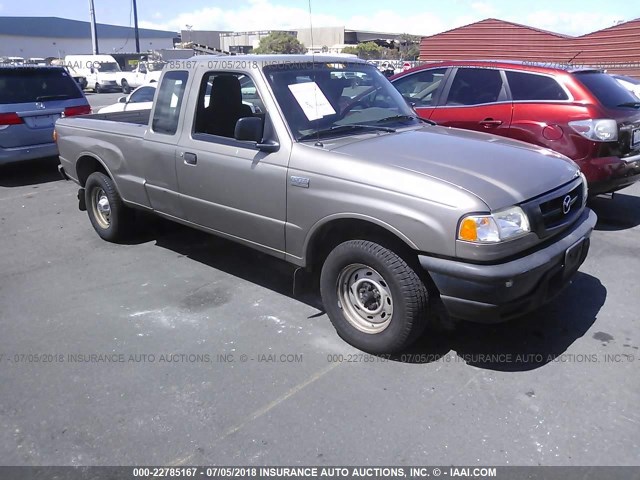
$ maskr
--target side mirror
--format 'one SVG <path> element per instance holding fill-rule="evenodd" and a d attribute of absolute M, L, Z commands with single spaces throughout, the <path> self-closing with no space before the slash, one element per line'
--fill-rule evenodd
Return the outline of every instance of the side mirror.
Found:
<path fill-rule="evenodd" d="M 119 97 L 118 102 L 119 103 L 127 103 L 127 97 L 125 96 L 121 96 L 123 97 Z"/>
<path fill-rule="evenodd" d="M 234 132 L 234 136 L 236 140 L 247 141 L 252 141 L 258 143 L 262 141 L 263 127 L 262 119 L 255 117 L 243 117 L 237 121 Z"/>
<path fill-rule="evenodd" d="M 280 147 L 279 143 L 274 141 L 268 141 L 263 143 L 262 139 L 263 133 L 263 119 L 256 117 L 243 117 L 238 120 L 235 127 L 234 136 L 236 140 L 256 142 L 256 147 L 261 151 L 269 153 L 278 151 Z"/>

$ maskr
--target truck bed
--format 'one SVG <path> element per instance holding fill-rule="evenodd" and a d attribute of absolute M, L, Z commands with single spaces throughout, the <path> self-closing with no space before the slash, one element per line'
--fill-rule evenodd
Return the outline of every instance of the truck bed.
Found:
<path fill-rule="evenodd" d="M 99 113 L 84 116 L 84 118 L 90 119 L 114 121 L 114 122 L 127 123 L 142 125 L 148 125 L 151 109 L 146 110 L 128 111 L 123 112 Z"/>

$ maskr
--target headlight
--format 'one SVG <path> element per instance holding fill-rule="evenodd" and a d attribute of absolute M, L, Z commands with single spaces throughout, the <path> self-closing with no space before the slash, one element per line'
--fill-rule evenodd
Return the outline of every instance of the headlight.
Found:
<path fill-rule="evenodd" d="M 458 234 L 458 239 L 475 243 L 496 243 L 514 238 L 530 232 L 530 225 L 527 217 L 523 210 L 519 207 L 513 207 L 497 212 L 490 215 L 471 215 L 464 217 L 460 223 Z"/>
<path fill-rule="evenodd" d="M 616 120 L 610 119 L 590 119 L 586 120 L 574 121 L 568 122 L 572 129 L 584 137 L 591 140 L 604 142 L 617 141 L 618 137 L 618 126 Z"/>
<path fill-rule="evenodd" d="M 588 192 L 588 185 L 587 180 L 585 175 L 581 172 L 580 175 L 582 179 L 583 183 L 582 189 L 583 191 L 583 206 L 585 206 L 587 202 Z"/>

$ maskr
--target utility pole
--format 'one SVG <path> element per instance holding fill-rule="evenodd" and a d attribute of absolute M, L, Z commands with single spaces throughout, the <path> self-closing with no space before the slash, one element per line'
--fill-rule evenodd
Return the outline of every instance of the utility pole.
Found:
<path fill-rule="evenodd" d="M 138 24 L 137 7 L 136 0 L 133 0 L 133 4 L 134 24 L 135 39 L 136 49 L 136 53 L 140 53 L 139 31 Z"/>
<path fill-rule="evenodd" d="M 95 15 L 94 0 L 89 0 L 90 13 L 91 23 L 91 28 L 92 46 L 93 54 L 95 55 L 99 54 L 99 50 L 97 32 Z"/>

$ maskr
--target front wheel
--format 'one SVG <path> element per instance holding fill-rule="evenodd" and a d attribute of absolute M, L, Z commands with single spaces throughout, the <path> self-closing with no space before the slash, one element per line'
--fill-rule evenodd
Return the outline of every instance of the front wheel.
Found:
<path fill-rule="evenodd" d="M 124 78 L 121 82 L 122 92 L 125 94 L 129 94 L 131 91 L 131 89 L 128 83 Z"/>
<path fill-rule="evenodd" d="M 361 350 L 376 354 L 397 352 L 406 348 L 421 335 L 427 324 L 429 297 L 426 287 L 416 272 L 396 253 L 376 243 L 362 240 L 351 240 L 338 245 L 328 256 L 322 268 L 320 284 L 322 300 L 328 315 L 338 334 L 346 341 Z"/>
<path fill-rule="evenodd" d="M 114 242 L 120 241 L 126 238 L 129 234 L 131 230 L 133 211 L 124 205 L 112 179 L 106 175 L 100 172 L 94 172 L 89 176 L 85 185 L 85 199 L 88 215 L 93 227 L 100 237 L 107 241 Z"/>
<path fill-rule="evenodd" d="M 98 94 L 103 92 L 103 90 L 99 83 L 96 83 L 94 87 L 94 88 L 95 93 L 99 93 Z"/>

